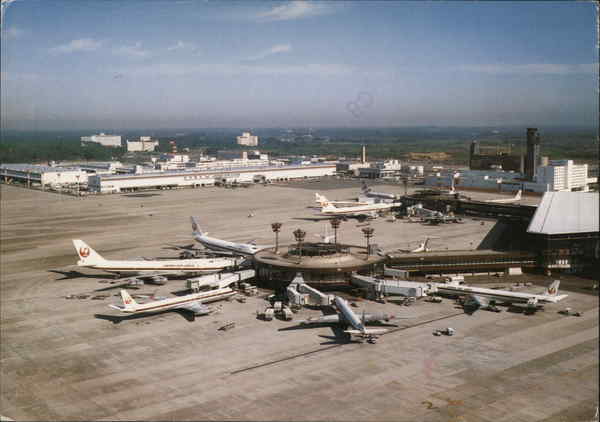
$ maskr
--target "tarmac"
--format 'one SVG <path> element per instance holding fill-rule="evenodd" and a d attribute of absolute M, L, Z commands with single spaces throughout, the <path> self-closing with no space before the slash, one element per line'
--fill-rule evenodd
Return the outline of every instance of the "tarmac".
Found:
<path fill-rule="evenodd" d="M 405 316 L 373 345 L 360 342 L 344 343 L 337 330 L 326 326 L 302 328 L 294 321 L 260 321 L 255 311 L 265 308 L 267 289 L 241 303 L 236 300 L 211 304 L 216 313 L 192 319 L 176 311 L 146 316 L 123 316 L 106 305 L 119 304 L 118 287 L 105 272 L 75 267 L 77 257 L 70 239 L 82 238 L 106 258 L 175 257 L 179 253 L 168 245 L 192 245 L 190 215 L 196 215 L 209 235 L 235 241 L 255 240 L 261 246 L 275 243 L 270 223 L 281 221 L 280 243 L 294 243 L 292 231 L 302 227 L 310 238 L 323 233 L 328 221 L 313 221 L 314 191 L 324 192 L 330 200 L 357 197 L 359 183 L 331 180 L 233 189 L 202 188 L 77 198 L 1 184 L 0 335 L 0 415 L 17 420 L 249 420 L 540 421 L 592 421 L 598 407 L 598 294 L 587 287 L 593 282 L 563 275 L 560 289 L 570 297 L 531 316 L 506 308 L 500 313 L 480 311 L 468 316 L 449 299 L 437 304 L 420 301 L 410 307 L 350 298 L 357 303 L 356 311 L 385 312 Z M 416 246 L 429 235 L 433 250 L 475 249 L 495 223 L 491 220 L 466 220 L 465 224 L 426 226 L 381 218 L 370 223 L 376 232 L 372 242 L 387 250 Z M 351 220 L 343 223 L 337 235 L 342 243 L 364 245 L 360 224 Z M 526 276 L 476 279 L 484 284 L 532 280 L 536 285 L 519 290 L 537 292 L 553 278 Z M 145 286 L 129 292 L 165 295 L 184 289 L 184 280 L 173 280 L 162 286 Z M 295 321 L 322 314 L 318 309 L 303 309 L 294 316 Z M 556 312 L 568 306 L 583 313 L 582 317 L 563 316 Z M 455 328 L 455 336 L 432 336 L 435 328 Z M 380 185 L 377 190 L 402 194 L 403 186 Z M 469 196 L 485 199 L 499 195 L 469 192 Z M 232 321 L 236 326 L 226 332 L 217 329 Z M 98 294 L 111 295 L 103 300 L 91 299 Z M 525 198 L 535 203 L 540 198 Z"/>

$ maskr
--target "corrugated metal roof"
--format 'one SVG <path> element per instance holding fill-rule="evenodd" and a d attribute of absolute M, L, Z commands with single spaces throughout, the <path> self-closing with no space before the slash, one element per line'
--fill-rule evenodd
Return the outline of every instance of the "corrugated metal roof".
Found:
<path fill-rule="evenodd" d="M 546 192 L 527 230 L 529 233 L 550 234 L 584 233 L 589 232 L 597 232 L 599 229 L 599 193 L 573 192 Z"/>

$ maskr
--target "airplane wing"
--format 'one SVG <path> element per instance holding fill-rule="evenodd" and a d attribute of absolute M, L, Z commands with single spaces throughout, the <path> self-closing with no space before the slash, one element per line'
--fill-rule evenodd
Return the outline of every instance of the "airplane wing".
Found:
<path fill-rule="evenodd" d="M 194 314 L 195 315 L 205 315 L 209 313 L 210 309 L 205 305 L 199 302 L 193 302 L 191 303 L 182 305 L 176 308 L 188 311 Z"/>
<path fill-rule="evenodd" d="M 363 331 L 359 330 L 345 330 L 344 332 L 349 334 L 356 335 L 380 335 L 388 332 L 390 330 L 386 329 L 376 329 L 368 328 Z"/>

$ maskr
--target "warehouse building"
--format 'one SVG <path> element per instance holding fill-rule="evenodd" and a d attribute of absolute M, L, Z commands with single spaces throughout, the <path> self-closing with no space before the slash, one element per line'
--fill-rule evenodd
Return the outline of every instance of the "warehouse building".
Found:
<path fill-rule="evenodd" d="M 194 169 L 137 174 L 115 175 L 100 175 L 90 176 L 88 180 L 88 188 L 91 192 L 102 193 L 114 193 L 147 189 L 158 189 L 184 187 L 198 187 L 214 185 L 216 183 L 260 183 L 270 181 L 283 181 L 294 179 L 320 177 L 333 175 L 336 168 L 335 164 L 322 164 L 318 165 L 292 166 L 248 167 L 200 170 Z"/>

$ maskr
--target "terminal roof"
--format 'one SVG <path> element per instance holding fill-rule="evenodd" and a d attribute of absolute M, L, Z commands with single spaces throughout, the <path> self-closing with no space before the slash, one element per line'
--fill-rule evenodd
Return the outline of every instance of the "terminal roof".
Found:
<path fill-rule="evenodd" d="M 577 192 L 546 192 L 527 230 L 530 233 L 547 234 L 549 235 L 558 234 L 597 232 L 599 229 L 599 193 Z"/>

